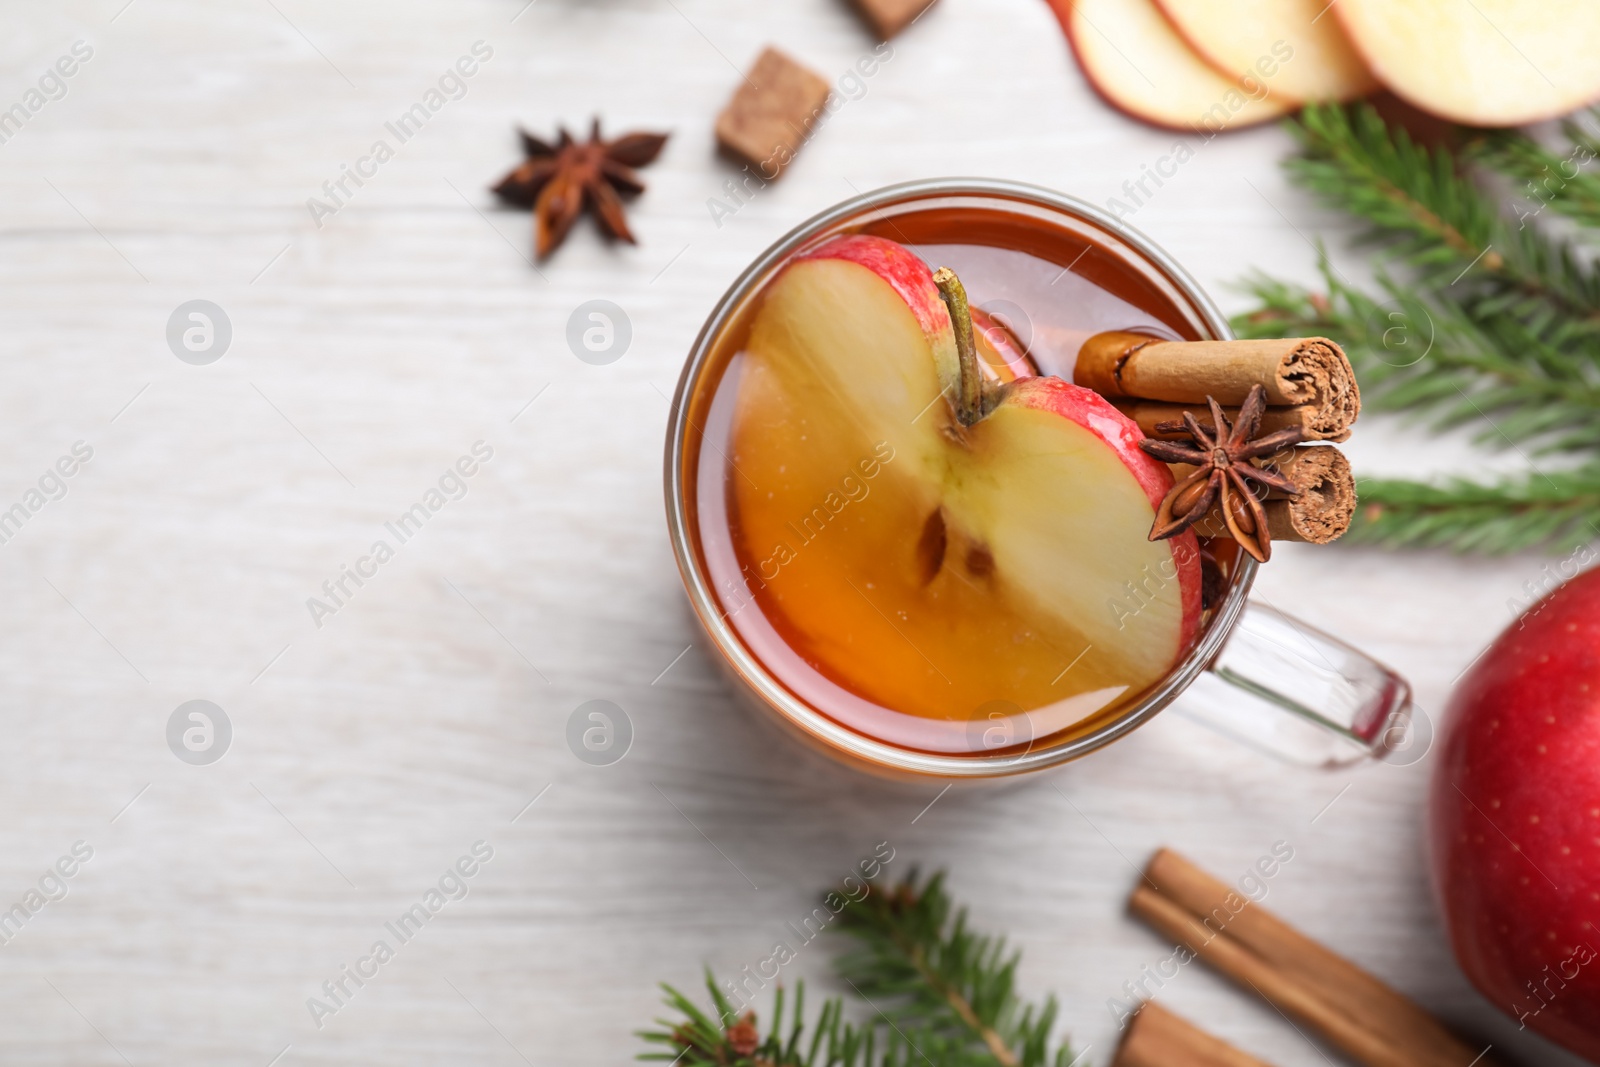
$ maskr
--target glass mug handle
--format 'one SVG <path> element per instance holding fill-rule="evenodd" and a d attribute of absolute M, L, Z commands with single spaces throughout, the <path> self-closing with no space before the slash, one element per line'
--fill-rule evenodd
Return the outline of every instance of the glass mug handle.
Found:
<path fill-rule="evenodd" d="M 1376 757 L 1406 762 L 1402 757 L 1421 740 L 1411 725 L 1411 687 L 1402 677 L 1353 647 L 1263 604 L 1248 601 L 1220 653 L 1174 704 L 1173 710 L 1243 743 L 1290 762 L 1336 768 Z"/>

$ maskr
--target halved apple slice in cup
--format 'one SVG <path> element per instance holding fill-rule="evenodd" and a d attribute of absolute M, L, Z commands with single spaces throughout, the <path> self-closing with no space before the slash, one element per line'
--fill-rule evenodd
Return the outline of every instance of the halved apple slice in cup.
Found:
<path fill-rule="evenodd" d="M 949 304 L 928 265 L 909 249 L 878 236 L 838 237 L 796 259 L 768 286 L 746 345 L 731 439 L 733 465 L 758 477 L 732 479 L 730 507 L 739 537 L 759 552 L 776 543 L 796 546 L 768 587 L 762 605 L 792 648 L 839 685 L 886 708 L 935 720 L 966 720 L 992 701 L 1008 701 L 1029 713 L 1036 738 L 1157 683 L 1187 651 L 1201 620 L 1199 548 L 1191 533 L 1165 542 L 1148 540 L 1156 509 L 1173 482 L 1168 468 L 1139 450 L 1139 428 L 1096 393 L 1058 378 L 1034 376 L 980 383 L 964 295 L 946 279 Z M 874 464 L 870 492 L 813 533 L 805 518 L 840 485 L 841 475 L 863 470 L 863 456 Z"/>

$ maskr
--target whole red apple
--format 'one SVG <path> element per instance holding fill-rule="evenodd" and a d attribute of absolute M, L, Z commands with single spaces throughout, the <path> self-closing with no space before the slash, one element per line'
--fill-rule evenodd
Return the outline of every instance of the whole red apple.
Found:
<path fill-rule="evenodd" d="M 1448 709 L 1432 786 L 1430 821 L 1434 884 L 1457 958 L 1471 981 L 1495 1004 L 1528 1027 L 1588 1058 L 1600 1063 L 1600 571 L 1581 574 L 1535 604 L 1497 639 L 1457 687 Z"/>

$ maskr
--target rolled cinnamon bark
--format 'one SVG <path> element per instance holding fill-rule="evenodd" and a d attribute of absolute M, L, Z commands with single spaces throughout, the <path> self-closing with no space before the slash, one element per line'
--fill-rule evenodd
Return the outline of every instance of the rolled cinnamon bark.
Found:
<path fill-rule="evenodd" d="M 1392 1052 L 1412 1067 L 1495 1067 L 1492 1058 L 1464 1044 L 1418 1005 L 1374 976 L 1310 938 L 1171 850 L 1162 849 L 1150 860 L 1132 905 L 1133 911 L 1178 941 L 1192 938 L 1202 944 L 1190 945 L 1202 958 L 1242 984 L 1248 982 L 1257 993 L 1315 1026 L 1365 1065 L 1393 1064 Z M 1360 1049 L 1350 1042 L 1353 1028 L 1376 1041 Z"/>
<path fill-rule="evenodd" d="M 1271 539 L 1280 541 L 1325 544 L 1337 539 L 1349 528 L 1356 506 L 1355 480 L 1349 461 L 1340 450 L 1330 445 L 1298 446 L 1261 459 L 1261 466 L 1280 472 L 1300 489 L 1299 495 L 1289 496 L 1271 490 L 1264 504 Z M 1219 500 L 1194 527 L 1196 534 L 1207 537 L 1229 537 Z M 1173 463 L 1170 468 L 1176 480 L 1194 473 L 1195 468 Z"/>
<path fill-rule="evenodd" d="M 1130 898 L 1130 910 L 1163 934 L 1239 984 L 1249 986 L 1280 1011 L 1314 1027 L 1333 1045 L 1367 1067 L 1419 1067 L 1419 1061 L 1393 1039 L 1348 1016 L 1305 985 L 1286 976 L 1234 938 L 1226 935 L 1217 936 L 1184 906 L 1141 884 Z M 1423 1060 L 1432 1067 L 1436 1060 Z"/>
<path fill-rule="evenodd" d="M 1225 406 L 1239 406 L 1256 383 L 1264 386 L 1269 406 L 1313 408 L 1309 424 L 1320 436 L 1331 437 L 1347 431 L 1359 414 L 1360 400 L 1354 372 L 1339 345 L 1325 338 L 1312 338 L 1175 342 L 1129 332 L 1115 331 L 1093 335 L 1080 347 L 1073 380 L 1110 398 L 1135 398 L 1202 406 L 1209 395 Z"/>
<path fill-rule="evenodd" d="M 1146 1002 L 1135 1015 L 1111 1067 L 1269 1067 L 1269 1065 L 1204 1032 L 1152 1002 Z"/>
<path fill-rule="evenodd" d="M 1340 537 L 1350 527 L 1357 501 L 1355 479 L 1348 459 L 1340 450 L 1330 445 L 1293 448 L 1263 459 L 1263 465 L 1288 477 L 1300 490 L 1299 494 L 1279 500 L 1270 495 L 1266 505 L 1269 533 L 1284 540 L 1297 540 L 1314 544 L 1326 544 Z"/>
<path fill-rule="evenodd" d="M 1182 428 L 1182 416 L 1185 411 L 1193 412 L 1203 428 L 1210 429 L 1210 415 L 1204 403 L 1188 404 L 1128 398 L 1112 398 L 1112 403 L 1125 415 L 1136 423 L 1147 437 L 1169 440 L 1188 439 L 1187 431 Z M 1317 428 L 1317 410 L 1312 404 L 1289 407 L 1268 407 L 1263 414 L 1259 432 L 1263 435 L 1292 427 L 1301 427 L 1306 441 L 1346 441 L 1351 434 L 1348 426 L 1336 433 Z M 1239 408 L 1224 406 L 1224 413 L 1231 426 L 1239 418 Z"/>

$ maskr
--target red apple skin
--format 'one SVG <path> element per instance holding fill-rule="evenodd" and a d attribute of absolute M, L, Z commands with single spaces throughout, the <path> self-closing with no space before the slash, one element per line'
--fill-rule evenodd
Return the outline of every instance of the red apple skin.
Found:
<path fill-rule="evenodd" d="M 927 264 L 911 250 L 894 241 L 866 234 L 849 234 L 830 239 L 817 247 L 796 257 L 796 261 L 819 259 L 838 259 L 852 262 L 873 271 L 896 291 L 910 308 L 926 336 L 931 339 L 947 335 L 952 329 L 949 313 Z"/>
<path fill-rule="evenodd" d="M 1051 412 L 1086 428 L 1108 445 L 1133 475 L 1156 511 L 1175 483 L 1170 468 L 1141 450 L 1138 443 L 1146 438 L 1138 426 L 1096 391 L 1053 377 L 1042 376 L 1016 380 L 1007 387 L 1002 402 Z M 1202 608 L 1201 572 L 1198 542 L 1192 531 L 1185 531 L 1170 541 L 1177 570 L 1183 610 L 1182 645 L 1187 645 L 1197 629 Z"/>
<path fill-rule="evenodd" d="M 1430 819 L 1433 881 L 1455 953 L 1468 978 L 1499 1008 L 1555 1042 L 1600 1063 L 1600 712 L 1600 571 L 1581 574 L 1535 605 L 1497 639 L 1457 688 L 1448 707 L 1432 784 Z"/>

